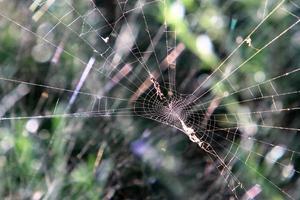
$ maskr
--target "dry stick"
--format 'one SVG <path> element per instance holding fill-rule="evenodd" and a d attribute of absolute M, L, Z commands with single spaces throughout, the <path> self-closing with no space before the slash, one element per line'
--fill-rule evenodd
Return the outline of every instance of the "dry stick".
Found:
<path fill-rule="evenodd" d="M 66 40 L 67 40 L 68 35 L 65 35 L 61 42 L 59 44 L 56 48 L 55 52 L 51 60 L 51 63 L 55 64 L 54 65 L 58 64 L 59 61 L 61 56 L 62 55 Z"/>
<path fill-rule="evenodd" d="M 264 19 L 267 12 L 268 2 L 268 0 L 265 0 L 264 9 L 262 18 Z"/>
<path fill-rule="evenodd" d="M 176 90 L 176 59 L 172 59 L 172 57 L 168 56 L 167 55 L 167 59 L 166 59 L 168 67 L 167 70 L 168 68 L 168 73 L 169 77 L 168 79 L 169 87 L 168 96 L 173 96 L 173 95 Z M 174 54 L 172 54 L 178 56 L 178 53 L 175 51 L 178 49 L 174 48 Z M 169 48 L 168 46 L 167 48 Z"/>
<path fill-rule="evenodd" d="M 114 87 L 125 77 L 132 71 L 133 67 L 129 64 L 125 64 L 120 71 L 117 72 L 108 83 L 106 83 L 103 90 L 104 90 L 104 93 L 107 93 L 108 92 Z"/>
<path fill-rule="evenodd" d="M 158 78 L 160 73 L 156 70 L 155 69 L 152 73 L 151 71 L 152 76 L 147 79 L 141 84 L 139 88 L 130 99 L 130 103 L 135 101 L 140 97 L 138 96 L 142 95 L 153 83 L 156 88 L 157 95 L 159 96 L 163 96 L 163 95 L 160 90 L 158 90 L 159 83 L 156 81 Z M 185 47 L 183 43 L 179 43 L 173 51 L 168 55 L 166 57 L 160 64 L 161 71 L 163 71 L 167 69 L 168 65 L 168 61 L 171 63 L 175 62 L 175 61 L 182 52 L 184 51 Z"/>
<path fill-rule="evenodd" d="M 215 110 L 219 105 L 221 101 L 222 100 L 217 99 L 219 98 L 214 98 L 207 109 L 203 122 L 200 124 L 202 124 L 201 127 L 205 129 L 207 125 L 208 121 Z"/>
<path fill-rule="evenodd" d="M 172 31 L 168 31 L 168 20 L 167 8 L 167 4 L 166 0 L 163 0 L 164 9 L 163 11 L 164 19 L 164 23 L 163 23 L 165 31 L 166 43 L 166 50 L 167 56 L 165 60 L 166 62 L 168 74 L 168 96 L 173 96 L 174 91 L 175 93 L 176 81 L 176 59 L 178 56 L 179 54 L 175 51 L 177 51 L 176 42 L 176 32 L 174 32 L 175 46 L 174 51 L 173 49 L 169 55 L 169 52 L 171 49 L 169 45 L 169 38 L 168 33 L 172 33 Z M 174 60 L 172 57 L 174 56 L 176 57 Z"/>
<path fill-rule="evenodd" d="M 0 119 L 4 116 L 6 112 L 14 106 L 16 102 L 17 102 L 20 100 L 30 92 L 30 88 L 28 86 L 21 83 L 14 89 L 2 98 L 0 102 Z"/>
<path fill-rule="evenodd" d="M 32 17 L 32 18 L 36 23 L 45 13 L 55 2 L 55 0 L 49 0 L 51 1 L 47 1 L 43 3 L 42 4 L 38 2 L 39 3 L 35 3 L 35 0 L 30 7 L 31 10 L 33 11 L 38 8 L 38 7 L 42 5 L 42 9 L 40 9 L 36 12 L 35 13 Z"/>
<path fill-rule="evenodd" d="M 74 93 L 73 93 L 69 102 L 66 110 L 68 111 L 68 109 L 72 106 L 75 101 L 77 97 L 78 93 L 81 89 L 89 74 L 89 73 L 93 66 L 96 60 L 95 57 L 91 57 L 82 74 L 78 83 L 75 88 Z"/>
<path fill-rule="evenodd" d="M 101 163 L 104 151 L 105 146 L 104 143 L 102 143 L 98 151 L 94 166 L 93 173 L 95 174 L 98 167 Z"/>
<path fill-rule="evenodd" d="M 103 90 L 98 92 L 102 95 L 101 96 L 106 94 L 118 84 L 119 84 L 121 80 L 125 78 L 128 79 L 127 76 L 132 70 L 133 69 L 131 65 L 129 64 L 125 64 L 122 68 L 122 69 L 117 72 L 109 81 L 109 82 L 105 84 Z M 100 101 L 101 101 L 102 98 L 101 97 L 97 100 Z M 107 105 L 105 105 L 105 110 L 107 107 Z M 106 102 L 107 104 L 107 100 L 106 98 Z M 107 113 L 106 110 L 105 112 Z"/>

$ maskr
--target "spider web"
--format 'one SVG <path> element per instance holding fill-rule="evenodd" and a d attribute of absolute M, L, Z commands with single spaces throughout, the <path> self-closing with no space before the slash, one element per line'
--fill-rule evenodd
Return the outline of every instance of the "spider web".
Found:
<path fill-rule="evenodd" d="M 18 66 L 19 58 L 15 54 L 16 66 L 8 70 L 2 70 L 0 79 L 3 86 L 9 88 L 3 92 L 0 108 L 0 113 L 2 124 L 19 120 L 27 120 L 26 127 L 30 129 L 44 120 L 55 118 L 87 118 L 93 120 L 105 118 L 112 121 L 114 117 L 130 117 L 147 118 L 178 129 L 210 156 L 216 169 L 231 192 L 230 196 L 240 199 L 267 198 L 270 187 L 285 199 L 296 199 L 300 196 L 286 185 L 281 183 L 279 179 L 289 180 L 299 175 L 299 167 L 296 162 L 299 158 L 299 150 L 281 142 L 275 138 L 296 138 L 300 127 L 294 122 L 285 126 L 281 121 L 288 116 L 296 116 L 300 107 L 299 103 L 283 104 L 286 99 L 298 99 L 300 91 L 298 87 L 285 89 L 284 85 L 288 81 L 293 81 L 299 74 L 300 68 L 296 66 L 289 66 L 279 73 L 268 73 L 267 81 L 262 77 L 267 76 L 262 72 L 256 73 L 257 80 L 243 81 L 247 69 L 255 68 L 257 58 L 263 55 L 267 49 L 271 51 L 277 41 L 289 39 L 291 33 L 299 29 L 299 5 L 293 1 L 266 1 L 259 5 L 261 15 L 250 27 L 247 23 L 245 35 L 236 37 L 236 47 L 228 50 L 228 54 L 216 64 L 211 71 L 198 82 L 190 83 L 187 76 L 188 87 L 184 87 L 184 82 L 176 83 L 179 72 L 185 71 L 185 66 L 177 63 L 190 46 L 176 37 L 181 34 L 182 28 L 174 25 L 174 20 L 183 20 L 171 13 L 174 5 L 179 6 L 178 2 L 171 2 L 164 0 L 115 1 L 115 9 L 113 14 L 101 8 L 111 3 L 98 3 L 92 0 L 74 1 L 37 0 L 24 2 L 2 1 L 0 12 L 2 27 L 16 35 L 23 47 L 19 51 L 19 56 L 32 57 L 38 63 L 50 62 L 50 69 L 36 69 L 29 71 Z M 276 26 L 272 32 L 266 32 L 264 26 L 268 23 L 277 23 L 285 18 L 283 26 Z M 216 59 L 212 54 L 203 53 L 200 48 L 197 56 L 203 59 L 213 57 L 205 64 L 217 63 L 212 61 Z M 267 175 L 257 167 L 261 163 L 268 170 L 273 170 L 275 175 Z M 36 95 L 40 95 L 40 100 L 34 103 L 35 107 L 27 106 L 23 109 L 21 104 L 28 105 Z M 259 133 L 272 134 L 275 141 L 266 141 Z M 81 72 L 70 79 L 62 74 Z M 243 177 L 254 173 L 256 178 L 251 180 Z M 57 104 L 45 104 L 46 98 Z M 31 55 L 27 55 L 26 48 L 32 48 Z M 77 155 L 83 155 L 88 145 Z M 32 73 L 36 74 L 33 79 L 28 80 Z M 272 65 L 281 66 L 280 62 Z M 205 41 L 199 39 L 203 45 Z M 17 8 L 20 12 L 14 13 Z M 2 49 L 6 51 L 5 44 Z M 102 152 L 101 147 L 98 156 Z"/>

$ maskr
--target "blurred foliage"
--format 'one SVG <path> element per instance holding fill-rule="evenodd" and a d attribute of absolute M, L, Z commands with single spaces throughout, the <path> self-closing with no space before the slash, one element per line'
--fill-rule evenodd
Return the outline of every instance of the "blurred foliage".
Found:
<path fill-rule="evenodd" d="M 67 110 L 71 93 L 61 90 L 53 90 L 44 85 L 67 89 L 75 88 L 85 66 L 80 61 L 87 63 L 91 55 L 97 58 L 97 66 L 106 65 L 105 61 L 88 45 L 90 40 L 100 53 L 105 47 L 99 38 L 92 40 L 96 35 L 85 35 L 83 41 L 61 23 L 50 32 L 57 20 L 51 15 L 63 17 L 67 12 L 58 0 L 49 8 L 50 13 L 45 12 L 37 22 L 33 21 L 34 12 L 29 10 L 32 1 L 5 0 L 0 2 L 0 93 L 1 101 L 0 108 L 6 110 L 1 117 L 10 117 L 59 115 L 50 118 L 0 120 L 0 199 L 197 199 L 231 199 L 235 197 L 208 154 L 189 141 L 180 131 L 156 122 L 131 115 L 126 116 L 118 115 L 107 117 L 92 116 L 88 117 L 82 116 L 62 117 L 61 113 L 89 111 L 94 98 L 87 96 L 79 96 L 71 108 Z M 155 35 L 166 18 L 168 25 L 168 30 L 177 32 L 176 44 L 182 42 L 187 48 L 177 60 L 177 80 L 179 92 L 186 94 L 194 91 L 219 65 L 261 21 L 266 1 L 177 0 L 165 0 L 164 3 L 144 5 L 144 10 L 151 36 Z M 226 71 L 218 72 L 204 88 L 211 88 L 214 96 L 221 97 L 226 93 L 248 87 L 280 75 L 299 67 L 300 59 L 299 25 L 273 43 L 242 66 L 234 75 L 215 86 L 213 86 L 225 77 Z M 280 175 L 280 166 L 266 165 L 265 158 L 270 148 L 258 142 L 253 145 L 252 151 L 264 156 L 251 155 L 248 159 L 248 153 L 241 151 L 239 155 L 240 160 L 231 171 L 249 187 L 255 183 L 260 184 L 264 191 L 258 199 L 283 199 L 287 197 L 273 185 L 278 185 L 299 199 L 299 173 L 285 180 Z M 290 25 L 296 18 L 280 10 L 272 15 L 251 37 L 251 46 L 244 43 L 225 65 L 232 70 L 237 67 Z M 248 90 L 243 93 L 234 94 L 223 100 L 221 104 L 228 104 L 222 109 L 229 113 L 241 113 L 245 111 L 272 107 L 270 101 L 259 101 L 241 102 L 251 97 Z M 258 127 L 256 138 L 274 144 L 280 144 L 299 153 L 300 149 L 298 144 L 299 136 L 282 130 Z M 265 119 L 276 127 L 299 127 L 299 111 L 288 113 L 271 113 Z M 108 80 L 99 70 L 92 71 L 81 90 L 93 94 L 100 94 Z M 97 9 L 106 14 L 109 23 L 117 21 L 122 14 L 116 0 L 112 1 L 96 1 Z M 278 93 L 300 91 L 300 75 L 296 74 L 275 82 Z M 137 44 L 142 50 L 146 50 L 148 43 L 143 19 L 140 13 L 131 22 L 139 31 L 136 38 Z M 284 108 L 299 106 L 299 97 L 287 95 L 278 100 Z M 130 98 L 130 90 L 119 86 L 108 92 L 109 96 Z M 68 1 L 84 15 L 91 5 L 88 1 Z M 163 36 L 156 45 L 155 49 L 160 55 L 160 62 L 165 56 L 166 40 Z M 148 74 L 138 71 L 143 68 L 136 62 L 138 58 L 128 55 L 126 61 L 135 61 L 134 71 L 143 78 Z M 117 44 L 117 38 L 108 27 L 101 29 L 101 36 L 111 36 L 111 45 Z M 62 53 L 57 63 L 52 61 L 58 46 L 63 44 L 67 53 Z M 283 5 L 300 16 L 300 10 L 290 0 Z M 270 85 L 262 84 L 262 91 L 265 96 L 275 94 Z M 267 11 L 271 11 L 280 2 L 270 0 Z M 101 19 L 91 18 L 92 23 L 98 26 L 105 24 Z M 52 45 L 47 44 L 37 33 L 48 33 L 47 39 Z M 21 91 L 27 91 L 13 102 L 20 86 L 25 87 Z M 240 137 L 231 149 L 232 153 L 241 146 Z M 111 108 L 117 108 L 122 105 L 121 101 L 111 101 Z M 116 32 L 121 32 L 124 21 L 120 20 L 121 24 L 115 23 Z M 299 156 L 294 160 L 295 170 L 300 168 Z M 70 23 L 78 17 L 74 15 L 64 20 Z M 134 6 L 135 1 L 127 1 L 128 10 Z M 290 155 L 281 158 L 280 162 L 286 164 Z M 87 28 L 74 23 L 74 30 Z M 10 79 L 34 83 L 26 86 L 21 83 Z M 4 107 L 8 101 L 12 101 L 13 105 Z M 272 179 L 271 183 L 259 175 Z M 24 28 L 12 23 L 16 22 Z M 2 16 L 8 16 L 12 21 Z M 247 165 L 242 163 L 247 159 Z"/>

